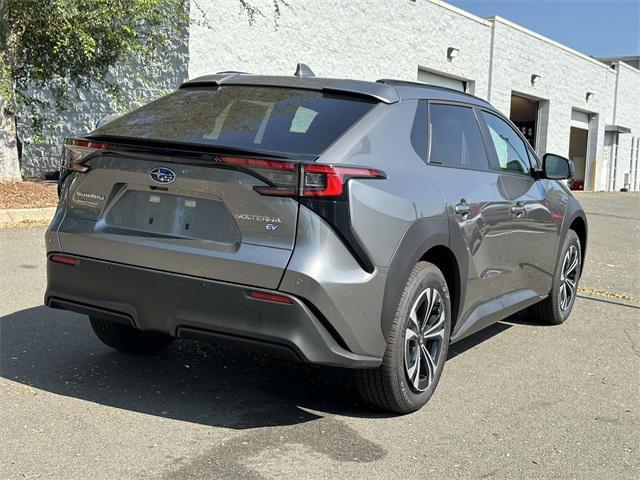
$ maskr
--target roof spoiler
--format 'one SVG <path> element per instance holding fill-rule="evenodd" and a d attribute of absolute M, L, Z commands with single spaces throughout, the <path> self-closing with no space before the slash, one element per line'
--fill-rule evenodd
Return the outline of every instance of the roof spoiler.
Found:
<path fill-rule="evenodd" d="M 313 71 L 306 64 L 298 63 L 293 77 L 280 76 L 254 75 L 237 71 L 225 71 L 212 75 L 202 76 L 185 82 L 178 88 L 205 87 L 218 87 L 222 85 L 238 85 L 292 88 L 321 91 L 328 93 L 344 94 L 367 98 L 389 104 L 398 102 L 400 98 L 395 86 L 389 83 L 336 79 L 316 77 Z"/>

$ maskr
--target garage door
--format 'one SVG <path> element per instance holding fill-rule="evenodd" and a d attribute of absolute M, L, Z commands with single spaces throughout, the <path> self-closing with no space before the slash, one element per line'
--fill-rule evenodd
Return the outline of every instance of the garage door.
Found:
<path fill-rule="evenodd" d="M 462 80 L 431 72 L 424 70 L 418 70 L 418 80 L 429 84 L 446 87 L 464 92 L 466 91 L 466 82 Z"/>

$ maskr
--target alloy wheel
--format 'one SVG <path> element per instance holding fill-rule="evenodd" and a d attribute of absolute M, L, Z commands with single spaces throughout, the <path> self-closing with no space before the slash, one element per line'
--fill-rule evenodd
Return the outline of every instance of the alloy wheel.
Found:
<path fill-rule="evenodd" d="M 417 392 L 423 392 L 434 382 L 437 368 L 441 357 L 445 328 L 445 311 L 441 295 L 435 288 L 428 287 L 419 294 L 410 311 L 409 320 L 405 334 L 404 358 L 405 372 L 410 387 Z"/>
<path fill-rule="evenodd" d="M 578 278 L 578 271 L 579 255 L 577 247 L 575 245 L 571 245 L 564 256 L 561 273 L 559 296 L 559 303 L 561 311 L 565 311 L 570 307 L 573 300 L 575 298 Z"/>

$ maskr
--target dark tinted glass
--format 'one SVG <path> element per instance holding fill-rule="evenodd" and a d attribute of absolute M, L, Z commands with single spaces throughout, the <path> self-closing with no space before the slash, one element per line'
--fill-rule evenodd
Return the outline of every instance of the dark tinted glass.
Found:
<path fill-rule="evenodd" d="M 480 131 L 473 110 L 468 107 L 435 104 L 430 106 L 430 162 L 444 165 L 477 169 L 488 169 L 488 164 L 486 154 Z"/>
<path fill-rule="evenodd" d="M 373 102 L 344 96 L 328 95 L 315 91 L 284 88 L 232 86 L 217 88 L 192 88 L 182 89 L 138 109 L 96 130 L 94 134 L 110 135 L 240 148 L 288 153 L 319 154 L 338 138 L 348 128 L 373 107 Z"/>
<path fill-rule="evenodd" d="M 529 173 L 530 167 L 527 150 L 524 142 L 514 129 L 503 120 L 493 114 L 483 111 L 482 115 L 487 125 L 498 160 L 499 165 L 502 170 L 520 173 Z"/>
<path fill-rule="evenodd" d="M 427 101 L 420 100 L 418 103 L 411 134 L 411 141 L 414 149 L 424 161 L 426 161 L 427 151 Z"/>

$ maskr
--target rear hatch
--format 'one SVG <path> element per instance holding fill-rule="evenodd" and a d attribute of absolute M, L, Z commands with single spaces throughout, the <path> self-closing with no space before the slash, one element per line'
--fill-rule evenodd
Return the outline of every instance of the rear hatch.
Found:
<path fill-rule="evenodd" d="M 277 288 L 294 246 L 301 184 L 305 177 L 312 196 L 332 188 L 330 174 L 304 172 L 322 152 L 372 108 L 374 101 L 303 89 L 241 86 L 195 86 L 177 91 L 99 128 L 86 137 L 66 141 L 61 173 L 61 200 L 66 210 L 56 228 L 62 252 L 166 271 L 268 288 Z"/>

